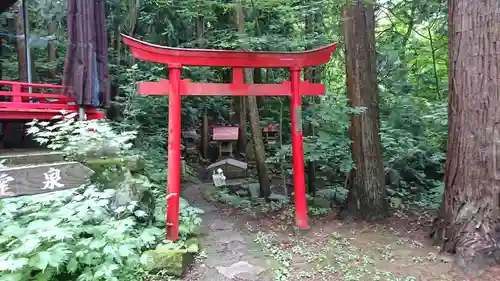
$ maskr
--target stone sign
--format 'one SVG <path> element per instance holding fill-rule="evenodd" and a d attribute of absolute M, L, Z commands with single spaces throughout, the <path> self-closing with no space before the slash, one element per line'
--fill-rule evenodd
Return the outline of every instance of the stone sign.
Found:
<path fill-rule="evenodd" d="M 27 195 L 31 195 L 51 192 L 61 190 L 76 188 L 87 182 L 87 181 L 95 172 L 78 162 L 64 162 L 62 163 L 56 163 L 13 167 L 0 169 L 0 199 L 3 198 Z"/>

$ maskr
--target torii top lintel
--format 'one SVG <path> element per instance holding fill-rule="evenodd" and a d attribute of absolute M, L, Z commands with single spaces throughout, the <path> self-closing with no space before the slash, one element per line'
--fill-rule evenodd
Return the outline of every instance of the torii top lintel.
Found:
<path fill-rule="evenodd" d="M 220 50 L 202 49 L 189 49 L 168 47 L 145 42 L 129 36 L 122 34 L 123 39 L 125 44 L 129 46 L 134 57 L 148 61 L 170 65 L 202 66 L 213 67 L 254 68 L 287 68 L 308 67 L 315 66 L 327 63 L 330 59 L 331 54 L 335 51 L 336 47 L 335 43 L 316 49 L 299 52 L 273 52 L 251 51 Z"/>

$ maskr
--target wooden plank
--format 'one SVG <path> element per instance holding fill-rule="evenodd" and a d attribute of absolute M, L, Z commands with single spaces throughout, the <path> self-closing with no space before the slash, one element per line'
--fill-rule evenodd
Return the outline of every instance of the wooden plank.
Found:
<path fill-rule="evenodd" d="M 0 169 L 0 198 L 4 198 L 45 193 L 61 190 L 76 188 L 87 182 L 87 181 L 95 172 L 78 162 L 61 162 L 63 163 L 43 164 L 39 165 L 21 166 Z"/>
<path fill-rule="evenodd" d="M 289 81 L 284 81 L 279 84 L 267 84 L 217 83 L 193 83 L 190 79 L 181 80 L 180 91 L 181 95 L 186 96 L 291 96 L 291 85 Z M 157 82 L 138 82 L 138 93 L 141 95 L 170 95 L 170 81 L 166 79 L 161 79 Z M 323 84 L 311 83 L 308 81 L 301 81 L 299 85 L 299 91 L 301 95 L 311 96 L 324 95 L 325 91 L 325 87 Z"/>

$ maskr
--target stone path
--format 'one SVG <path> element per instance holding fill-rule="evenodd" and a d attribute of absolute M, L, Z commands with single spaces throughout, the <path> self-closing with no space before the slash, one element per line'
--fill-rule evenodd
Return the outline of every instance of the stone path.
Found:
<path fill-rule="evenodd" d="M 191 185 L 183 188 L 182 192 L 185 199 L 192 205 L 204 210 L 201 240 L 202 249 L 206 252 L 206 259 L 194 265 L 188 274 L 184 277 L 183 281 L 227 281 L 231 280 L 244 281 L 267 281 L 274 280 L 269 272 L 272 272 L 270 260 L 260 251 L 253 244 L 253 236 L 248 232 L 237 227 L 238 223 L 235 219 L 221 214 L 219 210 L 203 199 L 197 185 Z"/>

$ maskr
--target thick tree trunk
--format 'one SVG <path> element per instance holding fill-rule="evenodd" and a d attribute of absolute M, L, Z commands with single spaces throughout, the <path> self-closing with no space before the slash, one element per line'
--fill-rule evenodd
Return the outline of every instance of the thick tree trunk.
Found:
<path fill-rule="evenodd" d="M 265 161 L 266 160 L 265 149 L 260 122 L 257 100 L 255 96 L 248 96 L 247 99 L 248 112 L 251 126 L 253 146 L 254 144 L 255 157 L 260 187 L 260 197 L 266 198 L 267 200 L 271 193 L 268 171 Z M 245 34 L 244 24 L 245 20 L 241 0 L 238 0 L 236 7 L 236 14 L 238 31 L 243 37 Z M 253 75 L 253 71 L 250 69 L 244 69 L 244 74 L 245 82 L 250 84 L 254 82 Z M 243 49 L 247 49 L 245 46 Z"/>
<path fill-rule="evenodd" d="M 500 27 L 500 6 L 497 0 L 470 1 L 465 0 L 449 0 L 449 129 L 447 157 L 445 169 L 445 189 L 442 211 L 435 223 L 434 237 L 442 246 L 442 250 L 451 253 L 456 253 L 457 263 L 466 272 L 480 274 L 487 266 L 500 262 L 500 119 Z"/>
<path fill-rule="evenodd" d="M 20 81 L 26 82 L 28 80 L 27 75 L 27 66 L 25 46 L 24 37 L 23 39 L 24 33 L 24 29 L 23 10 L 22 1 L 18 1 L 16 9 L 17 13 L 16 18 L 16 35 L 18 36 L 16 42 L 16 50 L 18 61 L 18 67 L 19 77 Z"/>
<path fill-rule="evenodd" d="M 356 166 L 352 173 L 352 179 L 347 201 L 347 214 L 356 218 L 371 221 L 386 217 L 388 213 L 388 205 L 384 182 L 383 165 L 381 155 L 381 146 L 379 132 L 379 114 L 378 101 L 379 97 L 377 84 L 375 46 L 373 2 L 369 2 L 362 0 L 349 0 L 344 10 L 344 27 L 346 64 L 348 97 L 352 107 L 364 107 L 365 111 L 359 115 L 352 115 L 350 133 L 353 141 L 352 148 L 352 156 Z"/>

